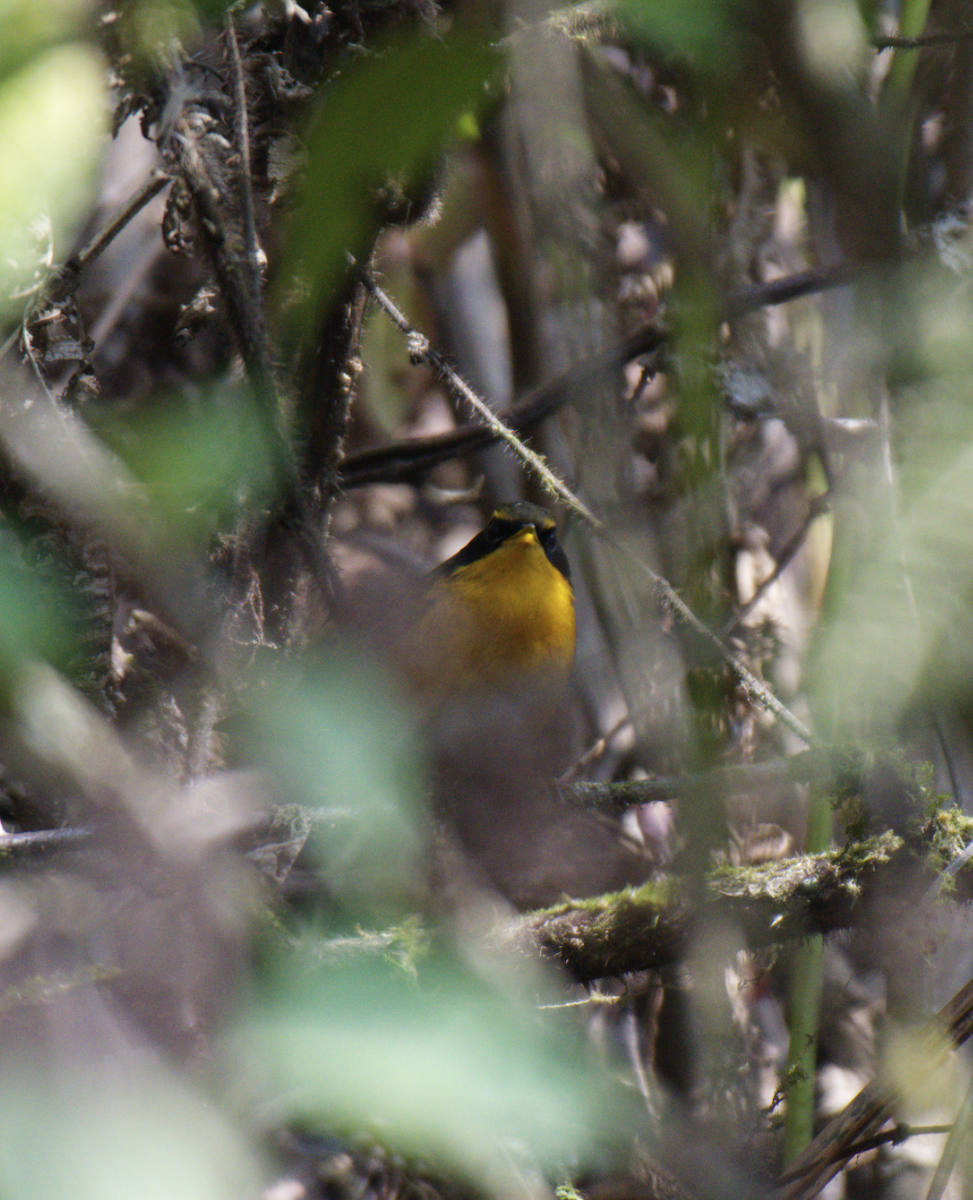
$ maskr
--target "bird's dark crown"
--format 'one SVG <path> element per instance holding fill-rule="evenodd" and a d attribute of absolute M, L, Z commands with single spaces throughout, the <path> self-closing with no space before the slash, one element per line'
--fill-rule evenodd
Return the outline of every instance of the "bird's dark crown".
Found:
<path fill-rule="evenodd" d="M 568 560 L 558 540 L 555 519 L 546 509 L 528 502 L 519 501 L 497 506 L 486 527 L 457 553 L 440 565 L 436 572 L 447 576 L 487 556 L 504 543 L 527 527 L 532 526 L 540 544 L 551 564 L 570 580 L 570 570 Z"/>

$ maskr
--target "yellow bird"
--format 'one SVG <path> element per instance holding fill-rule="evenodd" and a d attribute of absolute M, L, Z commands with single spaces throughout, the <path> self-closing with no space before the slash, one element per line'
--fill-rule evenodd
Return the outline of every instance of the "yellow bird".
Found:
<path fill-rule="evenodd" d="M 576 637 L 574 599 L 567 557 L 559 544 L 555 520 L 546 510 L 530 503 L 516 502 L 498 507 L 484 530 L 431 574 L 426 606 L 407 639 L 407 671 L 415 687 L 424 693 L 445 695 L 466 691 L 529 687 L 554 696 L 564 690 L 573 659 Z"/>

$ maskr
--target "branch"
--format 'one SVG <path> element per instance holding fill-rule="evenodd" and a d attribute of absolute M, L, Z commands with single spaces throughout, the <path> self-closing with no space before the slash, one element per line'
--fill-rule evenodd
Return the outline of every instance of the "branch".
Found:
<path fill-rule="evenodd" d="M 600 520 L 548 466 L 543 457 L 531 449 L 518 437 L 430 343 L 409 321 L 367 271 L 362 270 L 359 275 L 365 287 L 408 340 L 410 360 L 413 364 L 428 363 L 449 386 L 457 396 L 471 408 L 495 439 L 504 441 L 552 494 L 597 532 L 608 532 Z"/>
<path fill-rule="evenodd" d="M 471 425 L 434 437 L 404 439 L 346 456 L 340 466 L 336 485 L 342 492 L 378 482 L 416 482 L 439 464 L 495 444 L 501 435 L 482 425 Z M 636 358 L 658 354 L 670 338 L 670 330 L 666 321 L 655 318 L 536 388 L 501 413 L 498 418 L 508 428 L 522 434 L 560 410 L 574 395 L 582 394 L 591 383 Z M 848 284 L 858 277 L 861 269 L 841 263 L 834 267 L 800 273 L 736 291 L 727 298 L 719 320 L 734 320 L 762 307 L 772 306 Z M 843 433 L 847 422 L 838 422 L 838 432 Z"/>
<path fill-rule="evenodd" d="M 863 786 L 866 767 L 864 754 L 827 749 L 807 751 L 780 759 L 757 763 L 728 765 L 706 772 L 692 772 L 611 783 L 601 783 L 584 781 L 562 783 L 558 788 L 558 795 L 568 804 L 619 816 L 634 806 L 695 795 L 708 791 L 723 795 L 739 794 L 766 787 L 779 787 L 787 784 L 839 779 L 842 792 L 849 790 L 849 785 L 859 792 Z"/>
<path fill-rule="evenodd" d="M 929 46 L 955 43 L 973 38 L 973 28 L 965 27 L 958 29 L 925 33 L 911 37 L 899 36 L 878 37 L 872 40 L 872 46 L 880 51 L 886 49 L 918 49 Z"/>
<path fill-rule="evenodd" d="M 36 312 L 46 300 L 56 302 L 71 294 L 82 272 L 95 260 L 134 217 L 145 206 L 171 182 L 170 176 L 155 170 L 147 182 L 141 187 L 117 210 L 91 239 L 60 267 L 52 269 L 43 286 L 28 301 L 23 320 L 0 347 L 0 359 L 4 358 L 20 336 L 32 312 Z"/>
<path fill-rule="evenodd" d="M 904 842 L 894 834 L 886 833 L 840 850 L 758 866 L 717 868 L 708 878 L 701 906 L 694 906 L 688 886 L 676 881 L 655 883 L 586 901 L 572 901 L 528 916 L 502 935 L 502 940 L 526 944 L 546 958 L 557 962 L 581 982 L 657 968 L 677 962 L 683 957 L 696 920 L 710 913 L 739 926 L 751 945 L 764 945 L 806 936 L 809 932 L 828 933 L 854 926 L 863 907 L 863 894 L 887 878 L 887 872 L 894 871 Z"/>
<path fill-rule="evenodd" d="M 152 171 L 149 180 L 129 198 L 88 242 L 73 255 L 56 274 L 48 289 L 49 298 L 56 301 L 71 292 L 83 271 L 96 259 L 135 216 L 143 208 L 171 182 L 171 177 L 160 171 Z"/>
<path fill-rule="evenodd" d="M 83 827 L 64 827 L 55 829 L 13 833 L 0 833 L 0 865 L 9 862 L 21 866 L 27 860 L 87 844 L 92 840 L 93 834 L 91 829 Z"/>

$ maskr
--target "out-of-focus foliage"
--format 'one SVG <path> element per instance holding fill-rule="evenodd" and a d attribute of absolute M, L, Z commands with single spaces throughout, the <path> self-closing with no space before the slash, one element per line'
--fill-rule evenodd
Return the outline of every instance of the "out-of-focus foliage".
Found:
<path fill-rule="evenodd" d="M 404 906 L 418 898 L 424 817 L 420 805 L 420 765 L 416 734 L 391 692 L 392 684 L 362 652 L 358 658 L 340 657 L 302 671 L 286 668 L 251 697 L 255 749 L 272 769 L 289 797 L 318 815 L 312 828 L 312 846 L 320 856 L 330 888 L 361 917 L 374 905 L 394 920 Z"/>
<path fill-rule="evenodd" d="M 0 81 L 13 71 L 21 69 L 32 57 L 38 56 L 60 44 L 69 41 L 79 34 L 88 20 L 90 13 L 86 0 L 65 0 L 45 5 L 32 4 L 25 0 L 4 0 L 0 13 L 4 31 L 3 43 L 0 47 Z"/>
<path fill-rule="evenodd" d="M 806 1048 L 808 1111 L 791 1144 L 797 1150 L 817 1117 L 879 1070 L 875 1026 L 930 1005 L 924 878 L 839 918 L 868 928 L 841 948 L 813 942 L 801 1029 L 772 911 L 751 946 L 741 927 L 686 914 L 714 860 L 760 865 L 832 834 L 831 781 L 773 773 L 801 739 L 759 706 L 739 664 L 781 696 L 824 742 L 851 743 L 881 763 L 847 800 L 867 823 L 916 831 L 927 795 L 881 756 L 895 746 L 969 797 L 973 712 L 973 469 L 969 148 L 957 103 L 973 75 L 962 49 L 896 53 L 890 75 L 872 46 L 881 6 L 836 0 L 626 0 L 556 13 L 511 0 L 503 12 L 391 0 L 225 9 L 219 0 L 126 3 L 111 11 L 65 0 L 0 10 L 0 310 L 7 349 L 0 386 L 0 820 L 13 831 L 54 839 L 60 854 L 0 878 L 0 1194 L 239 1197 L 262 1187 L 261 1144 L 307 1152 L 279 1195 L 339 1197 L 301 1136 L 374 1142 L 408 1174 L 420 1166 L 482 1195 L 546 1197 L 562 1173 L 616 1196 L 649 1196 L 648 1145 L 670 1152 L 702 1199 L 763 1188 L 780 1167 L 774 1108 L 791 1047 Z M 498 407 L 568 369 L 543 422 L 524 432 L 652 571 L 633 569 L 579 521 L 569 534 L 580 633 L 576 675 L 561 712 L 534 711 L 527 695 L 420 702 L 372 651 L 396 642 L 427 570 L 468 538 L 492 503 L 535 493 L 507 459 L 480 453 L 416 468 L 415 435 L 461 433 L 462 406 L 365 294 L 347 256 L 385 285 L 446 354 Z M 586 992 L 496 950 L 523 894 L 565 901 L 567 869 L 591 894 L 660 877 L 658 922 L 634 920 L 633 891 L 593 901 L 584 930 L 623 937 L 639 970 Z M 83 225 L 98 228 L 161 165 L 173 180 L 75 280 L 41 286 Z M 570 810 L 551 781 L 564 771 L 590 784 L 670 781 L 665 803 L 631 804 L 624 820 Z M 732 651 L 732 660 L 674 618 L 652 572 L 662 572 Z M 346 464 L 364 451 L 378 485 L 343 489 L 320 463 Z M 633 330 L 644 353 L 604 355 L 605 371 L 571 372 Z M 84 658 L 90 704 L 53 672 Z M 401 1200 L 364 1173 L 352 1200 Z M 764 289 L 790 275 L 810 293 L 786 303 Z M 909 1051 L 886 1072 L 896 1086 L 921 1070 Z M 926 25 L 922 0 L 900 11 L 903 32 Z M 446 206 L 440 243 L 413 228 Z M 109 77 L 123 134 L 107 145 Z M 98 212 L 89 212 L 98 162 L 106 174 Z M 969 938 L 955 938 L 954 964 L 968 963 Z M 66 604 L 50 576 L 83 598 Z"/>
<path fill-rule="evenodd" d="M 734 56 L 739 54 L 744 37 L 745 21 L 741 19 L 748 8 L 748 0 L 706 0 L 696 3 L 691 0 L 679 0 L 673 3 L 659 3 L 654 0 L 622 0 L 618 9 L 632 35 L 664 53 L 672 54 L 698 68 L 724 74 L 732 71 Z"/>
<path fill-rule="evenodd" d="M 507 1194 L 525 1171 L 562 1169 L 605 1153 L 632 1115 L 568 1033 L 448 960 L 421 961 L 415 978 L 393 965 L 376 961 L 313 969 L 283 958 L 261 992 L 252 1019 L 235 1034 L 230 1057 L 247 1065 L 285 1105 L 288 1117 L 305 1128 L 370 1134 L 498 1194 Z M 499 974 L 516 997 L 513 973 Z"/>
<path fill-rule="evenodd" d="M 397 40 L 375 56 L 360 62 L 324 90 L 305 137 L 310 160 L 289 242 L 291 269 L 318 300 L 327 296 L 346 269 L 348 252 L 360 258 L 379 226 L 391 216 L 406 223 L 419 219 L 435 197 L 444 149 L 459 133 L 461 116 L 480 109 L 488 98 L 488 86 L 502 65 L 497 50 L 468 36 L 454 35 L 441 39 Z"/>
<path fill-rule="evenodd" d="M 27 562 L 22 544 L 7 530 L 0 539 L 0 681 L 4 693 L 16 680 L 23 664 L 36 656 L 63 666 L 73 647 L 71 616 L 74 608 L 63 580 L 46 579 L 35 563 Z"/>
<path fill-rule="evenodd" d="M 104 425 L 101 432 L 106 444 L 112 446 L 137 480 L 152 508 L 162 513 L 173 534 L 192 533 L 205 541 L 219 528 L 228 528 L 244 506 L 271 503 L 276 483 L 272 450 L 267 445 L 260 416 L 250 396 L 242 391 L 214 392 L 199 398 L 189 411 L 172 411 L 162 404 L 151 413 Z"/>
<path fill-rule="evenodd" d="M 122 1200 L 136 1191 L 147 1200 L 157 1200 L 178 1195 L 188 1200 L 235 1200 L 259 1187 L 261 1165 L 243 1136 L 207 1097 L 151 1056 L 132 1047 L 115 1046 L 115 1066 L 100 1071 L 90 1063 L 85 1071 L 65 1072 L 59 1080 L 43 1074 L 36 1064 L 6 1064 L 0 1094 L 7 1117 L 0 1132 L 0 1187 L 10 1200 L 25 1200 L 43 1194 L 70 1194 L 86 1200 Z"/>
<path fill-rule="evenodd" d="M 23 304 L 23 295 L 38 287 L 50 265 L 64 259 L 92 198 L 94 176 L 107 128 L 103 66 L 98 55 L 90 47 L 71 43 L 41 51 L 0 77 L 0 162 L 6 164 L 0 178 L 0 313 L 8 316 Z"/>

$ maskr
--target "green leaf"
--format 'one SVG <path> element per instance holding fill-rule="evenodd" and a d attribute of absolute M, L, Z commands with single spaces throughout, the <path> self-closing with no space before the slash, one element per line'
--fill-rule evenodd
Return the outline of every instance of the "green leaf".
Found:
<path fill-rule="evenodd" d="M 32 1200 L 40 1196 L 70 1196 L 76 1200 L 173 1200 L 234 1200 L 259 1193 L 260 1177 L 256 1160 L 242 1136 L 208 1101 L 178 1080 L 146 1053 L 123 1066 L 114 1058 L 112 1069 L 100 1072 L 96 1064 L 78 1062 L 74 1076 L 65 1061 L 57 1078 L 43 1076 L 39 1069 L 17 1071 L 8 1059 L 0 1089 L 0 1103 L 6 1116 L 0 1129 L 0 1192 L 6 1200 Z"/>
<path fill-rule="evenodd" d="M 632 0 L 620 0 L 618 10 L 632 34 L 654 46 L 702 67 L 708 67 L 722 74 L 733 74 L 737 67 L 734 57 L 739 52 L 743 39 L 742 19 L 748 6 L 748 0 Z"/>
<path fill-rule="evenodd" d="M 0 175 L 0 315 L 23 308 L 21 295 L 39 286 L 52 262 L 64 258 L 91 197 L 95 170 L 106 136 L 108 111 L 104 93 L 103 65 L 93 50 L 80 46 L 64 46 L 43 53 L 0 84 L 0 160 L 6 167 Z"/>
<path fill-rule="evenodd" d="M 143 485 L 154 508 L 160 508 L 177 528 L 207 536 L 244 503 L 264 498 L 273 488 L 272 451 L 263 435 L 263 425 L 252 398 L 243 390 L 222 394 L 214 392 L 196 401 L 192 411 L 158 405 L 148 414 L 103 421 L 98 432 Z"/>
<path fill-rule="evenodd" d="M 252 698 L 252 748 L 275 772 L 289 799 L 318 811 L 311 830 L 328 887 L 355 905 L 411 903 L 416 891 L 423 832 L 419 801 L 420 764 L 416 740 L 403 712 L 395 702 L 391 680 L 379 673 L 363 654 L 358 659 L 331 657 L 306 672 L 283 671 Z"/>
<path fill-rule="evenodd" d="M 63 665 L 72 643 L 71 623 L 66 595 L 59 593 L 53 584 L 28 565 L 22 547 L 9 529 L 0 527 L 0 683 L 7 687 L 23 661 L 40 658 Z"/>
<path fill-rule="evenodd" d="M 30 0 L 0 0 L 0 27 L 4 31 L 0 42 L 0 84 L 10 73 L 27 67 L 34 56 L 77 34 L 89 14 L 88 0 L 53 0 L 49 3 L 38 4 Z"/>
<path fill-rule="evenodd" d="M 363 58 L 324 92 L 304 139 L 309 151 L 308 171 L 299 208 L 289 238 L 289 269 L 284 276 L 311 293 L 317 302 L 329 294 L 347 270 L 347 252 L 359 257 L 370 250 L 370 241 L 383 221 L 379 192 L 390 187 L 405 196 L 415 195 L 417 205 L 428 196 L 440 158 L 464 113 L 482 108 L 488 84 L 503 61 L 497 51 L 481 43 L 455 36 L 436 40 L 427 35 L 396 43 L 374 57 Z"/>
<path fill-rule="evenodd" d="M 279 972 L 253 1017 L 229 1042 L 232 1061 L 252 1064 L 252 1071 L 284 1104 L 287 1118 L 323 1132 L 374 1136 L 391 1149 L 458 1172 L 499 1193 L 519 1193 L 519 1172 L 588 1160 L 625 1124 L 623 1103 L 565 1029 L 556 1030 L 537 1013 L 492 990 L 454 964 L 439 960 L 420 968 L 417 982 L 386 964 L 368 959 L 349 967 L 309 973 L 293 969 Z"/>

